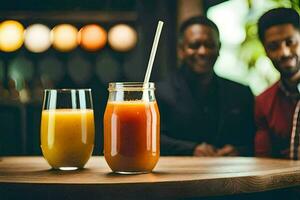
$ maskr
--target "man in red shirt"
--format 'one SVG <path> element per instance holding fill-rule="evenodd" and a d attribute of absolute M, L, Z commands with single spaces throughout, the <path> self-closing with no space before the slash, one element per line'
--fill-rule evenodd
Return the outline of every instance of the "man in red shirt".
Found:
<path fill-rule="evenodd" d="M 287 8 L 276 8 L 267 12 L 259 19 L 258 26 L 258 31 L 259 37 L 265 49 L 267 55 L 270 59 L 275 67 L 280 73 L 281 77 L 279 81 L 273 85 L 256 98 L 255 111 L 255 118 L 257 129 L 255 140 L 255 152 L 256 156 L 276 157 L 283 158 L 288 158 L 296 160 L 300 158 L 300 147 L 299 143 L 300 137 L 300 114 L 299 116 L 300 104 L 300 43 L 299 15 L 295 10 Z"/>

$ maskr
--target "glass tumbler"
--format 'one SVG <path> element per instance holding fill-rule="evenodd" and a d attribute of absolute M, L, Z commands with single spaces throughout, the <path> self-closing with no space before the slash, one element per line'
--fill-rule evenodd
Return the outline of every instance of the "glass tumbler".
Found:
<path fill-rule="evenodd" d="M 40 131 L 41 147 L 43 155 L 52 168 L 63 170 L 75 170 L 81 168 L 83 168 L 89 159 L 92 153 L 94 145 L 94 116 L 92 102 L 91 89 L 46 89 L 44 93 L 43 107 L 41 119 L 41 127 Z"/>

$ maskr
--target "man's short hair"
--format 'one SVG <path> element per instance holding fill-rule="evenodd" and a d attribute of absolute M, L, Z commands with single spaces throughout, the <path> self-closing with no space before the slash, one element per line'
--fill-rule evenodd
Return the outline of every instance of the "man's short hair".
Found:
<path fill-rule="evenodd" d="M 200 25 L 204 25 L 208 26 L 214 30 L 217 34 L 219 38 L 219 31 L 217 25 L 212 21 L 206 17 L 201 15 L 197 16 L 195 16 L 188 19 L 182 23 L 179 29 L 179 41 L 180 43 L 183 39 L 185 30 L 190 26 L 193 25 L 197 24 Z"/>
<path fill-rule="evenodd" d="M 261 16 L 258 21 L 258 33 L 259 39 L 263 42 L 265 38 L 264 37 L 265 31 L 269 28 L 275 25 L 288 24 L 292 24 L 295 28 L 299 30 L 299 14 L 294 9 L 290 8 L 281 8 L 283 7 L 279 8 L 272 9 L 268 11 Z"/>

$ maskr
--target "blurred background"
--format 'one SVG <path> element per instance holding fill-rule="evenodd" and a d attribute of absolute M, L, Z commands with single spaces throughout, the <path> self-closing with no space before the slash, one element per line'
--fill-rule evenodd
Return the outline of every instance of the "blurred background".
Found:
<path fill-rule="evenodd" d="M 95 116 L 96 134 L 94 155 L 102 154 L 102 119 L 108 95 L 107 88 L 108 82 L 121 81 L 143 81 L 158 19 L 165 22 L 152 72 L 151 81 L 159 81 L 167 75 L 168 71 L 177 67 L 176 50 L 176 42 L 177 30 L 181 22 L 189 17 L 201 14 L 206 15 L 219 26 L 222 45 L 220 56 L 215 67 L 216 73 L 221 76 L 250 86 L 256 96 L 278 79 L 279 75 L 266 57 L 256 34 L 257 30 L 256 24 L 259 17 L 262 13 L 272 8 L 281 6 L 294 8 L 299 11 L 299 0 L 161 0 L 148 1 L 144 0 L 88 0 L 84 1 L 74 0 L 28 0 L 24 1 L 10 0 L 1 3 L 0 10 L 0 155 L 41 155 L 39 136 L 43 89 L 48 88 L 92 88 Z"/>

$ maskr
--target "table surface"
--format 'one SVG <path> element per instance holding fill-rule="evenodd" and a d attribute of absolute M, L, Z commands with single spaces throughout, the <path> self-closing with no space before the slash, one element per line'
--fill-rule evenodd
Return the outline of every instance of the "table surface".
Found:
<path fill-rule="evenodd" d="M 191 157 L 161 157 L 158 164 L 152 173 L 136 175 L 119 175 L 111 172 L 103 157 L 92 157 L 83 170 L 71 171 L 63 171 L 51 170 L 49 166 L 43 157 L 2 157 L 0 160 L 0 194 L 19 193 L 25 194 L 30 191 L 31 195 L 40 193 L 41 197 L 46 194 L 51 195 L 62 193 L 76 197 L 89 195 L 90 199 L 101 197 L 118 198 L 122 197 L 133 198 L 150 197 L 148 198 L 198 197 L 250 193 L 292 187 L 300 185 L 300 161 L 258 158 L 234 157 L 203 158 Z"/>

